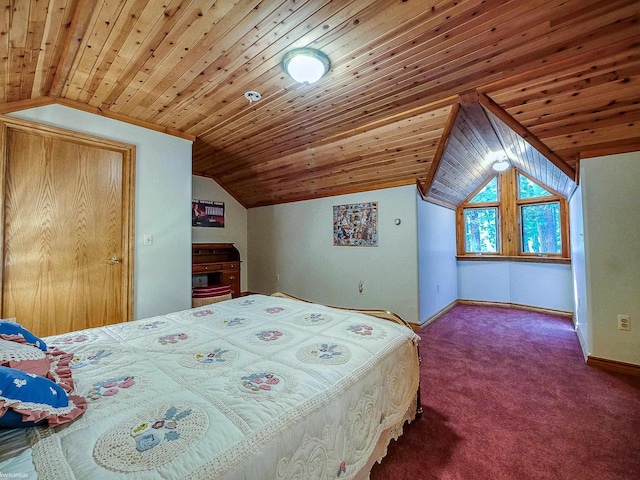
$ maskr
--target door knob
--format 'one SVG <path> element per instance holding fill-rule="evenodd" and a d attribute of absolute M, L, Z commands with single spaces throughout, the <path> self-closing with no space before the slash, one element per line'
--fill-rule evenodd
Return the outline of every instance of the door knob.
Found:
<path fill-rule="evenodd" d="M 114 256 L 114 258 L 113 256 L 110 260 L 110 262 L 113 264 L 119 264 L 120 262 L 120 258 Z"/>

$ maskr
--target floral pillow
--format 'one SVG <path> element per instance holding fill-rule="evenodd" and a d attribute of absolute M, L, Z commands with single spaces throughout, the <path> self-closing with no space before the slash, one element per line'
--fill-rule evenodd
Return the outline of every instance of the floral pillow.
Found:
<path fill-rule="evenodd" d="M 19 324 L 11 321 L 4 320 L 0 320 L 0 339 L 2 339 L 24 343 L 35 346 L 43 351 L 47 351 L 47 346 L 44 341 Z"/>
<path fill-rule="evenodd" d="M 0 366 L 0 427 L 11 428 L 26 427 L 45 424 L 51 427 L 70 422 L 84 413 L 87 407 L 85 399 L 79 396 L 67 394 L 64 389 L 47 378 L 19 370 Z"/>

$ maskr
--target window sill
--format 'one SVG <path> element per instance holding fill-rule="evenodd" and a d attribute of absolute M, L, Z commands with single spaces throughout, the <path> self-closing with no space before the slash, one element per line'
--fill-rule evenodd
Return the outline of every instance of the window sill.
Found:
<path fill-rule="evenodd" d="M 456 258 L 459 261 L 506 261 L 530 263 L 562 264 L 571 265 L 571 259 L 553 256 L 509 256 L 485 254 L 480 255 L 457 255 Z"/>

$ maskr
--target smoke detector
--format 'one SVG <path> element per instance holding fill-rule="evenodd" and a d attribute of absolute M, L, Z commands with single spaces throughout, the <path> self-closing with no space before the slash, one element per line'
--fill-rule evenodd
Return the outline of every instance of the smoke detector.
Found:
<path fill-rule="evenodd" d="M 255 102 L 260 101 L 262 97 L 261 94 L 255 91 L 249 91 L 244 94 L 245 98 L 251 103 Z"/>

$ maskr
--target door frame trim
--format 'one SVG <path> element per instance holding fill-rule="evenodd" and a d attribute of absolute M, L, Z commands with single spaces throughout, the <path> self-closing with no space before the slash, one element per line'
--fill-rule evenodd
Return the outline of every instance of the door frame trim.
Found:
<path fill-rule="evenodd" d="M 21 119 L 0 115 L 0 145 L 2 149 L 0 156 L 0 237 L 2 244 L 0 251 L 0 312 L 3 304 L 2 300 L 4 275 L 4 235 L 5 187 L 7 163 L 7 133 L 12 130 L 41 135 L 56 139 L 117 152 L 121 154 L 123 159 L 122 172 L 122 207 L 123 231 L 123 251 L 122 256 L 124 260 L 121 290 L 123 311 L 121 321 L 129 321 L 133 320 L 134 302 L 134 240 L 135 200 L 136 146 L 106 138 Z"/>

